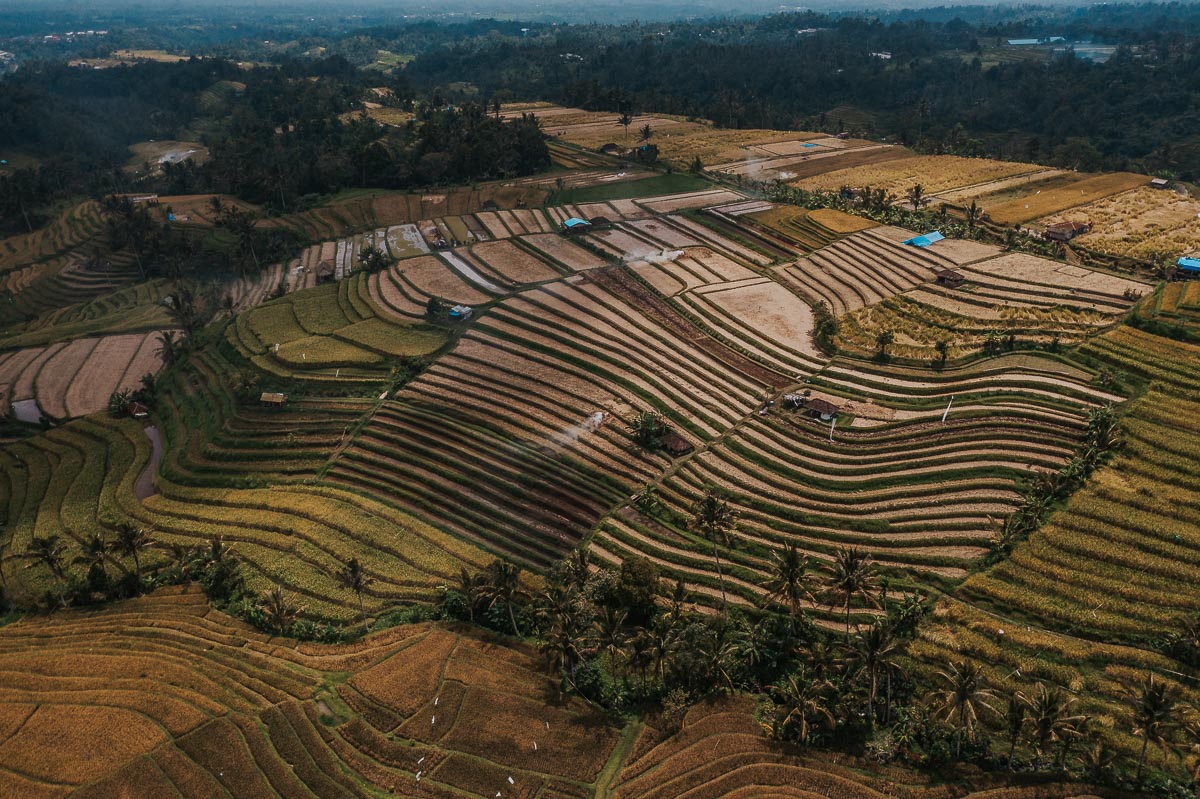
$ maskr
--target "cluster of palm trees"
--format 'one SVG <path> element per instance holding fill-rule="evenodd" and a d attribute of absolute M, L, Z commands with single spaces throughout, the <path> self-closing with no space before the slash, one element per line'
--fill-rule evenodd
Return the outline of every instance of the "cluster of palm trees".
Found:
<path fill-rule="evenodd" d="M 1017 747 L 1026 743 L 1034 752 L 1030 766 L 1068 771 L 1072 764 L 1069 756 L 1076 747 L 1082 747 L 1075 763 L 1085 778 L 1099 780 L 1109 777 L 1119 756 L 1099 734 L 1098 720 L 1080 711 L 1078 699 L 1060 687 L 1039 682 L 1029 691 L 1015 691 L 1003 702 L 995 690 L 986 687 L 979 665 L 971 660 L 961 660 L 936 673 L 939 684 L 929 694 L 925 702 L 933 717 L 954 727 L 955 756 L 961 757 L 963 743 L 978 744 L 981 731 L 991 723 L 1005 738 L 1007 767 L 1014 768 Z M 1148 751 L 1152 744 L 1166 756 L 1181 755 L 1188 749 L 1200 755 L 1200 717 L 1179 699 L 1178 689 L 1149 672 L 1140 683 L 1123 688 L 1132 711 L 1130 731 L 1140 742 L 1134 776 L 1135 783 L 1142 783 Z M 1200 760 L 1195 760 L 1193 779 L 1200 777 Z"/>
<path fill-rule="evenodd" d="M 99 531 L 81 541 L 73 555 L 67 541 L 57 534 L 33 537 L 23 557 L 27 561 L 26 569 L 42 565 L 50 574 L 58 592 L 48 592 L 48 597 L 54 597 L 54 604 L 65 606 L 75 601 L 83 601 L 127 595 L 140 589 L 142 582 L 141 553 L 154 544 L 146 530 L 131 524 L 120 524 L 111 538 L 107 538 Z M 73 565 L 86 566 L 86 582 L 72 581 L 69 569 Z M 133 581 L 123 580 L 113 583 L 110 567 L 121 569 Z M 125 558 L 132 559 L 135 569 L 130 573 L 120 562 Z"/>

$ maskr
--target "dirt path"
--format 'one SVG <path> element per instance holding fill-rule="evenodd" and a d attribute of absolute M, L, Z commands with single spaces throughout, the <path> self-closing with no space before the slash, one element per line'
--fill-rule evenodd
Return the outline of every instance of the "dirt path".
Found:
<path fill-rule="evenodd" d="M 145 467 L 136 480 L 134 487 L 134 493 L 139 501 L 143 501 L 156 493 L 153 484 L 153 477 L 157 470 L 162 458 L 163 450 L 161 435 L 156 426 L 150 425 L 144 428 L 145 433 L 151 444 L 151 455 Z"/>

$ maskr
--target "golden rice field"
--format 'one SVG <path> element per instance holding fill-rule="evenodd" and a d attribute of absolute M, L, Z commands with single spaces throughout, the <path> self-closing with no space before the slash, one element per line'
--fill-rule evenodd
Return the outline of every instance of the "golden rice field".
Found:
<path fill-rule="evenodd" d="M 992 194 L 985 194 L 975 199 L 989 219 L 1001 224 L 1025 223 L 1082 206 L 1144 186 L 1148 181 L 1147 176 L 1130 173 L 1116 173 L 1093 175 L 1067 173 L 1047 180 L 1027 183 Z"/>
<path fill-rule="evenodd" d="M 1073 241 L 1089 248 L 1112 254 L 1146 259 L 1172 258 L 1193 253 L 1200 247 L 1200 201 L 1180 193 L 1143 186 L 1120 194 L 1036 220 L 1038 226 L 1047 226 L 1066 221 L 1090 223 L 1094 229 Z"/>
<path fill-rule="evenodd" d="M 792 185 L 807 190 L 835 190 L 845 186 L 881 189 L 902 199 L 914 185 L 921 184 L 926 195 L 978 184 L 1033 171 L 1037 168 L 1028 164 L 952 156 L 914 156 L 894 160 L 881 164 L 836 170 L 799 181 Z"/>

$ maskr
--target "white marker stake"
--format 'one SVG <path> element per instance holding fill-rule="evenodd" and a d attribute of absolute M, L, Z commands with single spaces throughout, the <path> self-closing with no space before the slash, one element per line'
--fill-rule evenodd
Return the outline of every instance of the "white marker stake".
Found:
<path fill-rule="evenodd" d="M 436 722 L 436 715 L 432 717 L 431 722 L 431 726 L 435 724 Z"/>
<path fill-rule="evenodd" d="M 536 741 L 533 743 L 533 747 L 534 751 L 537 751 L 538 749 L 538 745 Z"/>
<path fill-rule="evenodd" d="M 945 423 L 950 409 L 954 399 L 954 395 L 952 395 L 945 411 L 942 418 L 942 423 Z"/>
<path fill-rule="evenodd" d="M 439 697 L 435 697 L 435 701 L 434 703 L 435 707 L 438 706 L 440 699 L 440 695 Z"/>
<path fill-rule="evenodd" d="M 831 418 L 831 422 L 829 436 L 829 440 L 832 444 L 833 439 L 833 435 L 834 427 L 836 423 L 836 414 Z"/>
<path fill-rule="evenodd" d="M 507 780 L 510 785 L 514 785 L 515 783 L 512 777 L 510 775 L 507 779 Z"/>

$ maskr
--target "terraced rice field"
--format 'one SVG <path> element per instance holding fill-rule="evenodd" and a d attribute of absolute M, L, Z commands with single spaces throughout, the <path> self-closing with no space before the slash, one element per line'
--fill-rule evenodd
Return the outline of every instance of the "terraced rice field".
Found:
<path fill-rule="evenodd" d="M 645 408 L 661 408 L 689 438 L 703 441 L 729 426 L 755 402 L 761 389 L 754 379 L 734 373 L 600 286 L 585 282 L 549 284 L 498 303 L 472 327 L 455 348 L 382 408 L 354 443 L 333 465 L 328 478 L 415 508 L 428 522 L 527 564 L 544 566 L 576 545 L 606 511 L 666 465 L 663 456 L 631 456 L 627 420 Z"/>
<path fill-rule="evenodd" d="M 106 409 L 110 395 L 116 391 L 139 388 L 143 375 L 157 373 L 162 365 L 157 350 L 159 332 L 152 332 L 78 339 L 39 347 L 26 348 L 0 353 L 0 390 L 8 404 L 32 402 L 33 406 L 21 414 L 34 422 L 42 415 L 54 419 L 63 419 L 90 414 Z"/>
<path fill-rule="evenodd" d="M 617 741 L 617 730 L 578 699 L 547 706 L 543 698 L 555 690 L 530 650 L 498 645 L 473 632 L 417 626 L 394 628 L 350 647 L 286 646 L 210 608 L 202 593 L 166 591 L 89 614 L 71 613 L 6 626 L 0 633 L 0 671 L 12 677 L 0 691 L 0 713 L 7 742 L 0 757 L 0 795 L 105 799 L 117 796 L 234 796 L 356 799 L 395 793 L 456 798 L 483 795 L 589 797 Z M 72 753 L 70 764 L 46 751 L 51 741 L 55 754 Z"/>
<path fill-rule="evenodd" d="M 245 358 L 269 375 L 278 378 L 302 375 L 307 379 L 334 383 L 377 382 L 385 375 L 390 358 L 428 355 L 445 344 L 446 334 L 413 318 L 402 324 L 396 316 L 375 309 L 367 289 L 369 282 L 364 273 L 339 282 L 293 293 L 236 316 L 226 333 L 226 340 Z M 373 276 L 383 280 L 387 273 Z"/>
<path fill-rule="evenodd" d="M 721 557 L 729 563 L 731 597 L 748 605 L 761 597 L 771 553 L 789 542 L 827 563 L 838 546 L 853 545 L 866 549 L 902 583 L 921 587 L 960 580 L 987 549 L 995 532 L 991 520 L 1007 515 L 1017 504 L 1017 485 L 1035 469 L 1057 469 L 1072 453 L 1088 409 L 1120 398 L 1089 386 L 1087 372 L 1072 373 L 1048 358 L 1024 360 L 938 374 L 836 361 L 811 379 L 817 394 L 844 408 L 836 429 L 789 410 L 750 417 L 732 434 L 694 456 L 660 483 L 660 498 L 683 517 L 710 487 L 722 492 L 739 512 L 738 544 Z M 708 587 L 707 602 L 715 601 L 710 545 L 692 533 L 653 521 L 629 510 L 605 520 L 593 541 L 593 551 L 604 560 L 619 561 L 633 554 L 647 554 L 666 570 Z M 940 420 L 952 395 L 955 407 L 944 423 Z M 810 609 L 819 617 L 832 611 L 818 607 Z"/>
<path fill-rule="evenodd" d="M 801 180 L 793 184 L 805 190 L 834 190 L 844 187 L 881 189 L 903 200 L 905 194 L 916 184 L 920 184 L 927 195 L 985 184 L 997 180 L 1040 171 L 1039 167 L 1028 164 L 952 156 L 913 156 L 889 160 L 883 163 L 841 169 L 834 165 L 826 173 Z"/>
<path fill-rule="evenodd" d="M 1099 201 L 1146 185 L 1148 180 L 1145 176 L 1128 173 L 1117 173 L 1094 175 L 1081 175 L 1077 173 L 1066 173 L 1042 180 L 1009 187 L 977 197 L 976 201 L 990 219 L 1001 224 L 1016 224 L 1028 222 Z"/>
<path fill-rule="evenodd" d="M 1007 560 L 967 580 L 940 608 L 912 651 L 927 664 L 967 656 L 984 665 L 987 683 L 1003 688 L 1028 688 L 1035 679 L 1058 684 L 1081 701 L 1076 712 L 1111 720 L 1100 733 L 1119 749 L 1136 754 L 1140 742 L 1131 735 L 1132 721 L 1122 685 L 1132 683 L 1148 670 L 1175 685 L 1180 665 L 1146 647 L 1147 637 L 1181 629 L 1182 617 L 1195 615 L 1200 549 L 1198 507 L 1199 488 L 1194 467 L 1200 440 L 1198 393 L 1200 374 L 1194 367 L 1200 348 L 1124 328 L 1089 341 L 1081 350 L 1082 356 L 1150 382 L 1150 392 L 1130 405 L 1123 427 L 1125 444 L 1116 457 Z M 1185 680 L 1180 687 L 1187 702 L 1196 702 L 1195 685 Z"/>
<path fill-rule="evenodd" d="M 1147 304 L 1143 304 L 1140 310 L 1145 311 L 1165 322 L 1193 330 L 1200 330 L 1200 281 L 1190 280 L 1188 281 L 1165 283 Z"/>
<path fill-rule="evenodd" d="M 1093 230 L 1073 240 L 1077 244 L 1107 253 L 1144 259 L 1169 258 L 1192 254 L 1200 247 L 1200 202 L 1188 195 L 1145 186 L 1037 220 L 1037 226 L 1047 226 L 1066 221 L 1092 224 Z"/>

